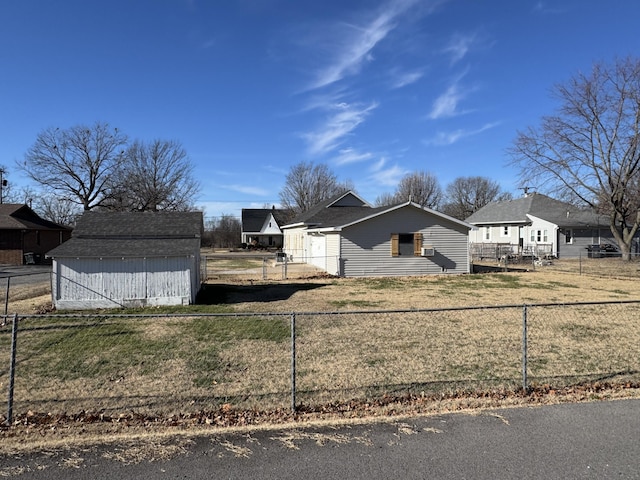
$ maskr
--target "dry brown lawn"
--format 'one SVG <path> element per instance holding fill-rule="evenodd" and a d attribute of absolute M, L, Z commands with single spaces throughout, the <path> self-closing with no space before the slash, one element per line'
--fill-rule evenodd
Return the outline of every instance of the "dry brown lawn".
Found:
<path fill-rule="evenodd" d="M 225 291 L 223 308 L 236 313 L 297 312 L 297 379 L 300 403 L 320 405 L 389 392 L 412 392 L 430 400 L 419 408 L 395 403 L 348 414 L 356 416 L 439 411 L 454 409 L 521 404 L 533 401 L 558 401 L 555 386 L 543 400 L 538 398 L 490 395 L 484 400 L 456 395 L 433 401 L 432 392 L 451 393 L 467 388 L 516 388 L 520 378 L 522 305 L 640 300 L 639 263 L 594 259 L 579 265 L 564 261 L 526 271 L 485 274 L 389 278 L 348 279 L 329 277 L 303 267 L 302 278 L 264 282 L 259 277 L 239 279 L 222 275 L 210 281 L 212 287 Z M 94 346 L 105 339 L 104 350 L 92 355 L 79 350 L 85 359 L 72 370 L 72 361 L 53 367 L 54 359 L 34 350 L 18 360 L 31 376 L 17 382 L 18 411 L 77 412 L 162 412 L 166 415 L 216 408 L 287 408 L 290 383 L 290 363 L 287 316 L 256 319 L 242 314 L 231 324 L 196 322 L 182 318 L 136 320 L 134 329 L 126 322 L 95 331 L 70 328 L 45 334 L 56 335 L 56 348 L 84 343 Z M 606 306 L 589 305 L 578 307 L 530 307 L 530 373 L 541 386 L 561 378 L 558 389 L 577 384 L 575 378 L 596 373 L 606 373 L 607 381 L 638 382 L 640 330 L 637 320 L 638 305 Z M 33 313 L 51 304 L 48 284 L 12 289 L 8 312 Z M 567 399 L 577 400 L 638 395 L 638 387 L 621 390 L 569 393 Z M 20 343 L 47 348 L 44 334 L 34 329 Z M 506 309 L 448 310 L 463 307 L 487 307 L 512 305 Z M 396 314 L 381 311 L 432 309 L 427 314 L 407 312 Z M 338 315 L 306 315 L 302 312 L 342 312 Z M 585 273 L 587 267 L 596 268 L 598 275 Z M 356 311 L 380 311 L 362 316 Z M 110 422 L 108 429 L 120 429 Z"/>
<path fill-rule="evenodd" d="M 328 311 L 342 310 L 401 309 L 419 309 L 543 303 L 567 303 L 640 299 L 640 263 L 625 263 L 612 259 L 600 264 L 599 274 L 578 274 L 577 265 L 570 262 L 524 271 L 463 275 L 443 275 L 419 277 L 357 278 L 337 278 L 313 275 L 308 278 L 263 282 L 259 279 L 230 282 L 225 277 L 209 281 L 213 284 L 231 284 L 239 287 L 230 291 L 228 301 L 238 311 L 273 312 Z"/>
<path fill-rule="evenodd" d="M 260 259 L 242 260 L 238 275 L 227 269 L 237 257 L 229 253 L 229 259 L 215 262 L 222 262 L 216 267 L 228 273 L 214 275 L 206 283 L 239 286 L 227 299 L 237 310 L 261 312 L 322 311 L 368 309 L 413 309 L 535 303 L 564 303 L 640 299 L 640 261 L 624 262 L 619 259 L 556 260 L 549 266 L 514 265 L 513 267 L 528 270 L 482 274 L 487 280 L 479 281 L 479 274 L 442 276 L 356 279 L 347 279 L 331 277 L 308 265 L 290 263 L 287 273 L 289 279 L 282 281 L 282 267 L 270 261 L 266 272 L 268 280 L 264 280 Z M 35 284 L 11 286 L 7 308 L 8 313 L 33 314 L 51 309 L 51 291 L 49 281 Z M 4 308 L 5 293 L 4 289 L 0 293 L 0 305 Z M 253 268 L 243 269 L 245 261 Z M 499 266 L 495 262 L 485 264 L 494 267 Z"/>

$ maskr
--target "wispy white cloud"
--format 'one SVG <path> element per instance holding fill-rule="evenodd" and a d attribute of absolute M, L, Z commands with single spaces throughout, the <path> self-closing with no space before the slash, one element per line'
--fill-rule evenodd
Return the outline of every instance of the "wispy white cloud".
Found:
<path fill-rule="evenodd" d="M 459 34 L 455 34 L 451 39 L 448 45 L 444 49 L 444 53 L 451 55 L 451 64 L 454 64 L 463 59 L 469 52 L 477 41 L 477 34 L 472 34 L 467 35 Z"/>
<path fill-rule="evenodd" d="M 384 8 L 369 22 L 362 26 L 345 23 L 341 24 L 337 34 L 338 38 L 330 39 L 339 46 L 330 52 L 330 58 L 327 65 L 318 72 L 316 78 L 309 87 L 309 90 L 325 87 L 341 80 L 345 77 L 359 73 L 363 65 L 372 59 L 372 52 L 375 46 L 387 37 L 391 31 L 396 28 L 399 16 L 405 13 L 417 0 L 393 0 L 386 4 Z"/>
<path fill-rule="evenodd" d="M 427 118 L 434 120 L 437 119 L 457 116 L 466 113 L 459 110 L 458 106 L 461 100 L 466 96 L 467 92 L 463 91 L 457 82 L 450 85 L 445 92 L 438 97 L 434 102 Z"/>
<path fill-rule="evenodd" d="M 302 135 L 309 145 L 309 152 L 312 154 L 321 154 L 329 152 L 339 147 L 343 142 L 345 137 L 351 134 L 377 106 L 375 102 L 368 105 L 342 103 L 331 106 L 331 113 L 324 123 L 317 131 L 308 133 Z"/>
<path fill-rule="evenodd" d="M 268 189 L 253 186 L 245 185 L 231 184 L 222 186 L 229 190 L 245 194 L 259 196 L 267 196 L 273 193 Z"/>
<path fill-rule="evenodd" d="M 370 169 L 369 181 L 378 185 L 385 187 L 396 187 L 401 179 L 408 171 L 396 164 L 388 166 L 388 159 L 382 156 L 378 161 L 373 164 Z"/>
<path fill-rule="evenodd" d="M 401 88 L 416 82 L 423 77 L 424 73 L 425 72 L 418 70 L 414 71 L 406 72 L 401 72 L 395 71 L 391 72 L 392 79 L 392 83 L 391 88 L 396 89 Z"/>
<path fill-rule="evenodd" d="M 552 5 L 552 6 L 545 2 L 539 1 L 534 5 L 533 11 L 538 13 L 545 14 L 559 14 L 564 13 L 567 9 L 557 7 L 556 5 Z"/>
<path fill-rule="evenodd" d="M 239 218 L 241 217 L 241 210 L 246 207 L 246 202 L 228 202 L 208 201 L 198 202 L 196 207 L 204 212 L 204 217 L 215 219 L 225 215 L 230 215 Z"/>
<path fill-rule="evenodd" d="M 451 145 L 465 138 L 477 135 L 498 126 L 501 122 L 494 122 L 492 123 L 488 123 L 479 128 L 474 130 L 460 129 L 448 132 L 439 132 L 432 138 L 424 141 L 423 143 L 430 146 L 446 146 Z"/>
<path fill-rule="evenodd" d="M 339 150 L 338 155 L 333 161 L 337 165 L 343 165 L 355 163 L 360 162 L 371 159 L 374 155 L 370 152 L 359 152 L 352 148 L 346 148 Z"/>

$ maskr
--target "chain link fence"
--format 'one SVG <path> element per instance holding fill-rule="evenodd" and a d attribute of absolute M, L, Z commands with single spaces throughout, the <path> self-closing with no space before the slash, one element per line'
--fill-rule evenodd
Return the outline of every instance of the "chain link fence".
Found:
<path fill-rule="evenodd" d="M 0 418 L 5 423 L 26 414 L 71 415 L 81 412 L 112 416 L 127 413 L 164 416 L 214 410 L 226 404 L 241 409 L 289 409 L 376 398 L 387 395 L 452 393 L 496 389 L 516 390 L 540 384 L 558 387 L 599 380 L 640 382 L 639 330 L 640 301 L 586 304 L 510 306 L 429 310 L 244 314 L 160 315 L 43 315 L 4 317 L 8 322 L 0 329 L 0 395 L 8 401 L 7 411 Z"/>
<path fill-rule="evenodd" d="M 533 256 L 526 256 L 514 257 L 507 255 L 494 259 L 484 259 L 474 258 L 472 265 L 472 270 L 477 272 L 519 270 L 519 269 L 553 271 L 581 275 L 586 275 L 605 278 L 610 277 L 620 278 L 630 277 L 637 278 L 640 273 L 640 254 L 630 253 L 630 261 L 622 260 L 619 254 L 613 254 L 606 252 L 600 252 L 592 254 L 586 252 L 575 258 L 541 258 Z"/>
<path fill-rule="evenodd" d="M 240 282 L 271 281 L 308 278 L 326 274 L 326 272 L 310 263 L 299 261 L 293 261 L 281 251 L 261 254 L 233 254 L 207 255 L 202 257 L 202 275 L 203 281 L 220 281 L 236 283 Z"/>

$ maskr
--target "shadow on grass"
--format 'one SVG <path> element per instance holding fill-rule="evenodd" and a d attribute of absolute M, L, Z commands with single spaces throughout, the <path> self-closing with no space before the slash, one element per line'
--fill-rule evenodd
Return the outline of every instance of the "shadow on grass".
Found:
<path fill-rule="evenodd" d="M 204 284 L 196 297 L 196 304 L 203 305 L 228 304 L 248 302 L 270 302 L 274 301 L 287 300 L 297 292 L 312 290 L 329 284 L 323 284 L 296 283 L 292 284 L 254 285 L 212 284 Z"/>
<path fill-rule="evenodd" d="M 512 272 L 527 272 L 530 270 L 525 267 L 506 267 L 497 265 L 495 266 L 480 264 L 472 264 L 472 273 L 489 273 Z"/>

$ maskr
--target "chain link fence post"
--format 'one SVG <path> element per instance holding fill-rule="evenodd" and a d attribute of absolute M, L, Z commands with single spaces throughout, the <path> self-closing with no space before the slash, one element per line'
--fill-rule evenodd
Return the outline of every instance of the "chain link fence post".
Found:
<path fill-rule="evenodd" d="M 291 407 L 292 413 L 296 413 L 296 317 L 295 313 L 291 313 L 291 325 L 290 329 L 291 331 Z"/>
<path fill-rule="evenodd" d="M 523 305 L 522 324 L 522 374 L 523 390 L 528 391 L 528 382 L 527 373 L 528 349 L 527 318 L 528 309 L 527 305 Z"/>
<path fill-rule="evenodd" d="M 18 320 L 17 313 L 13 315 L 12 329 L 11 355 L 9 375 L 8 404 L 6 424 L 9 426 L 13 423 L 13 401 L 15 377 L 16 358 L 17 342 Z"/>
<path fill-rule="evenodd" d="M 8 313 L 8 307 L 10 291 L 10 285 L 11 277 L 7 277 L 6 287 L 5 298 L 4 310 L 5 320 Z"/>

